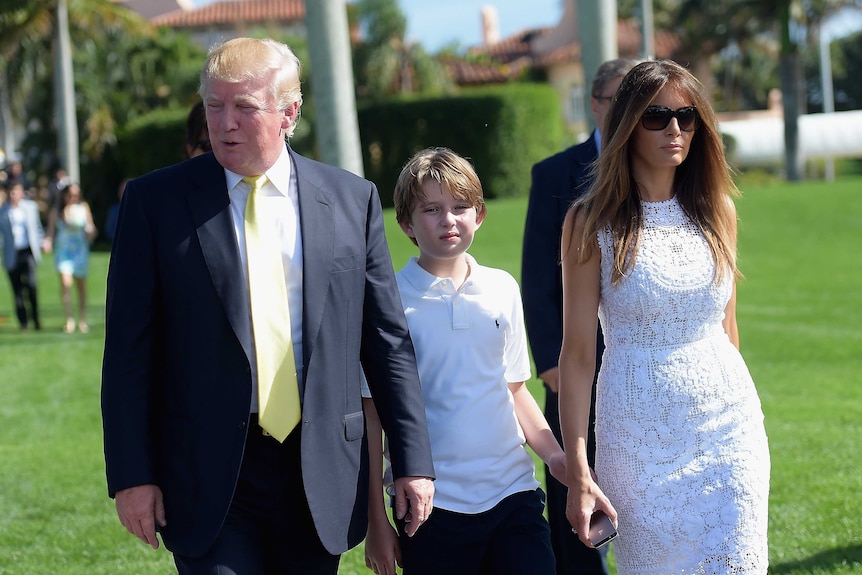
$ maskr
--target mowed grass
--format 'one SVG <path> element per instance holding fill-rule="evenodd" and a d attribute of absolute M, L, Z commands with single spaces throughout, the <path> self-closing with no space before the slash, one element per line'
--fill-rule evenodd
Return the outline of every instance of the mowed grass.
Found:
<path fill-rule="evenodd" d="M 862 573 L 862 516 L 860 512 L 862 423 L 862 181 L 859 177 L 833 183 L 780 184 L 743 188 L 744 197 L 737 202 L 740 215 L 740 264 L 746 277 L 738 287 L 738 312 L 743 352 L 761 394 L 772 453 L 772 485 L 770 503 L 770 573 L 785 575 Z M 8 279 L 0 278 L 0 356 L 0 574 L 158 574 L 174 572 L 170 554 L 143 546 L 120 526 L 105 491 L 99 407 L 100 364 L 104 333 L 104 287 L 108 254 L 95 253 L 89 278 L 91 333 L 64 335 L 58 283 L 50 258 L 40 266 L 40 294 L 45 330 L 20 334 L 12 310 Z M 505 268 L 518 278 L 526 200 L 493 201 L 471 252 L 482 264 Z M 416 249 L 399 230 L 390 210 L 386 215 L 394 266 L 399 269 Z M 343 557 L 341 574 L 366 573 L 361 546 Z M 542 403 L 541 387 L 533 380 L 531 389 Z"/>

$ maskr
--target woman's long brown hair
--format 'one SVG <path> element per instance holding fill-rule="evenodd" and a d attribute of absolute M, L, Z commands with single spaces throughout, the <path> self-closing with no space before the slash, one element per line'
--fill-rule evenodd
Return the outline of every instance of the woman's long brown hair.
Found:
<path fill-rule="evenodd" d="M 736 212 L 731 199 L 739 194 L 727 163 L 715 113 L 701 83 L 683 67 L 671 61 L 647 61 L 633 68 L 624 78 L 609 111 L 603 133 L 603 148 L 594 169 L 595 180 L 588 193 L 569 209 L 577 211 L 584 209 L 584 228 L 581 237 L 571 236 L 571 242 L 567 249 L 575 248 L 580 262 L 586 261 L 597 247 L 596 239 L 599 232 L 609 225 L 612 234 L 614 255 L 612 283 L 617 283 L 630 269 L 637 251 L 643 220 L 640 195 L 631 169 L 632 137 L 643 113 L 664 87 L 671 86 L 697 107 L 700 123 L 692 138 L 688 156 L 675 172 L 674 193 L 684 211 L 703 233 L 716 265 L 716 282 L 729 273 L 735 278 L 739 274 L 736 264 Z"/>

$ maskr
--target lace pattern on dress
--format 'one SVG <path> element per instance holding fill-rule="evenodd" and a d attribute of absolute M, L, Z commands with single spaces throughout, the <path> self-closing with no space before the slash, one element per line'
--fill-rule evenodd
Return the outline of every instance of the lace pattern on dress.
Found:
<path fill-rule="evenodd" d="M 675 198 L 664 202 L 643 204 L 644 223 L 634 265 L 616 285 L 611 285 L 613 246 L 609 228 L 598 235 L 601 252 L 601 298 L 599 312 L 606 345 L 597 391 L 597 473 L 600 486 L 619 512 L 619 536 L 614 545 L 620 575 L 765 574 L 767 563 L 766 525 L 769 472 L 769 455 L 759 399 L 745 363 L 724 332 L 722 321 L 733 287 L 729 277 L 716 284 L 712 254 L 697 226 L 688 219 Z"/>

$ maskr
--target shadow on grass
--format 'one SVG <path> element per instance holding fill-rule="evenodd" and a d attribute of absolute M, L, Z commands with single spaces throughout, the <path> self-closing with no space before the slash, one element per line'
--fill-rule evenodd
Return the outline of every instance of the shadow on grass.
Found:
<path fill-rule="evenodd" d="M 862 567 L 862 543 L 822 551 L 800 560 L 783 562 L 771 565 L 768 571 L 770 575 L 787 575 L 795 573 L 831 572 L 841 567 Z"/>

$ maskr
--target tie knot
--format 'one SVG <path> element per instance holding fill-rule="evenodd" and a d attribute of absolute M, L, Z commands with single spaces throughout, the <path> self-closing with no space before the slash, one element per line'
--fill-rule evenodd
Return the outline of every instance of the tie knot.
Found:
<path fill-rule="evenodd" d="M 262 174 L 257 176 L 245 176 L 241 179 L 245 182 L 250 185 L 252 191 L 257 191 L 261 189 L 267 181 L 267 178 L 265 174 Z"/>

